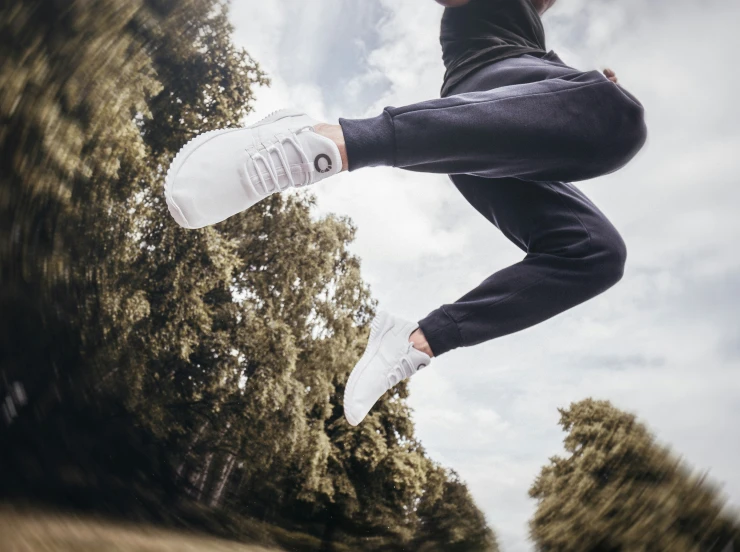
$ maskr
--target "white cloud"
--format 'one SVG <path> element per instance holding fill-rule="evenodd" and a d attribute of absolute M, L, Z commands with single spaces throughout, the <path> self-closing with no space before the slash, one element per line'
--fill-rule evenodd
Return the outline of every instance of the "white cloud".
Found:
<path fill-rule="evenodd" d="M 411 401 L 420 438 L 433 457 L 460 472 L 509 552 L 528 550 L 526 522 L 535 507 L 526 492 L 546 458 L 562 449 L 556 408 L 590 395 L 613 400 L 618 406 L 635 411 L 657 434 L 698 467 L 709 469 L 740 506 L 740 474 L 735 467 L 740 450 L 735 423 L 740 414 L 740 328 L 736 314 L 740 308 L 740 217 L 736 216 L 740 198 L 740 117 L 735 96 L 740 83 L 734 54 L 740 47 L 736 24 L 740 17 L 740 4 L 732 0 L 624 0 L 618 3 L 592 0 L 562 0 L 545 19 L 549 45 L 567 62 L 582 69 L 610 66 L 646 107 L 650 130 L 649 144 L 630 166 L 614 175 L 579 185 L 622 231 L 630 253 L 624 281 L 605 295 L 538 326 L 512 336 L 445 355 L 411 381 Z M 259 91 L 256 118 L 287 104 L 299 105 L 319 118 L 376 116 L 383 108 L 437 97 L 443 73 L 438 36 L 441 9 L 433 2 L 302 0 L 241 0 L 233 6 L 238 39 L 261 62 L 275 82 L 272 88 Z M 363 258 L 363 274 L 382 307 L 417 321 L 441 303 L 452 302 L 494 271 L 520 259 L 522 254 L 468 204 L 445 177 L 385 169 L 369 169 L 332 179 L 316 187 L 320 211 L 348 214 L 359 227 L 354 250 Z"/>

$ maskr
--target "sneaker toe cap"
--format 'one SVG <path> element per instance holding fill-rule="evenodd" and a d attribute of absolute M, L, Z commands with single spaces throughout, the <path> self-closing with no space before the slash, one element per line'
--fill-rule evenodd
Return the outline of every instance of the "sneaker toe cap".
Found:
<path fill-rule="evenodd" d="M 382 377 L 371 367 L 368 367 L 359 374 L 351 376 L 344 398 L 344 406 L 345 416 L 350 424 L 354 426 L 358 425 L 365 418 L 372 408 L 387 390 Z"/>
<path fill-rule="evenodd" d="M 223 134 L 203 135 L 184 147 L 173 162 L 167 177 L 166 196 L 169 209 L 176 221 L 182 226 L 190 228 L 198 228 L 219 222 L 249 207 L 251 199 L 242 181 L 241 168 L 244 163 L 243 156 L 246 154 L 242 145 L 245 137 L 241 131 L 224 131 Z"/>
<path fill-rule="evenodd" d="M 363 408 L 361 404 L 349 402 L 345 399 L 344 408 L 345 417 L 350 425 L 354 426 L 358 426 L 362 422 L 369 412 L 369 408 Z"/>

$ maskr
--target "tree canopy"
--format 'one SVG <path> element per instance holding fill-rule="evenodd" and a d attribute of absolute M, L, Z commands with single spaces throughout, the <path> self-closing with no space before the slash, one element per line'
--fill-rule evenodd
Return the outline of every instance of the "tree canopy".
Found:
<path fill-rule="evenodd" d="M 720 551 L 740 537 L 740 523 L 736 513 L 726 510 L 724 496 L 705 476 L 692 471 L 666 447 L 659 444 L 645 426 L 637 421 L 634 415 L 619 410 L 607 402 L 587 399 L 560 410 L 560 424 L 567 435 L 564 442 L 568 457 L 554 457 L 542 470 L 529 493 L 537 502 L 537 510 L 530 524 L 532 538 L 540 551 L 604 551 L 669 550 L 679 552 Z"/>
<path fill-rule="evenodd" d="M 3 402 L 0 443 L 0 494 L 56 501 L 64 505 L 181 523 L 193 508 L 216 514 L 238 535 L 239 520 L 254 518 L 311 536 L 326 550 L 343 542 L 366 549 L 400 549 L 415 543 L 427 550 L 495 550 L 495 538 L 460 478 L 431 461 L 415 437 L 403 385 L 387 395 L 359 429 L 345 422 L 341 405 L 344 383 L 363 351 L 376 305 L 360 273 L 360 260 L 348 251 L 356 230 L 347 218 L 315 215 L 313 196 L 305 192 L 275 196 L 215 227 L 197 231 L 182 230 L 169 217 L 163 196 L 164 172 L 181 145 L 202 131 L 239 125 L 252 110 L 254 88 L 270 84 L 257 62 L 232 42 L 227 3 L 217 0 L 10 0 L 0 7 L 0 113 L 1 187 L 0 198 L 0 325 L 0 398 Z"/>

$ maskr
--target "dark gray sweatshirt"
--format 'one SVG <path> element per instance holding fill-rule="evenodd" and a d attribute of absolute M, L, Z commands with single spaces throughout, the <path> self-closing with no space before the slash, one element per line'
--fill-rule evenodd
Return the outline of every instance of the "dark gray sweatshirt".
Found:
<path fill-rule="evenodd" d="M 446 70 L 441 95 L 445 96 L 450 88 L 465 77 L 480 68 L 500 60 L 525 54 L 544 56 L 546 52 L 544 29 L 539 15 L 530 0 L 472 0 L 469 4 L 456 8 L 446 8 L 442 17 L 440 38 Z"/>

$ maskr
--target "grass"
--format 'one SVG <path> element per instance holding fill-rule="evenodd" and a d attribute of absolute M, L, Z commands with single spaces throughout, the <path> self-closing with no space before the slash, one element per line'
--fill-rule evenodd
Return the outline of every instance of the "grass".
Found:
<path fill-rule="evenodd" d="M 272 552 L 265 548 L 231 542 L 199 535 L 160 529 L 148 526 L 119 523 L 67 515 L 33 512 L 21 512 L 8 507 L 0 509 L 0 552 Z"/>

